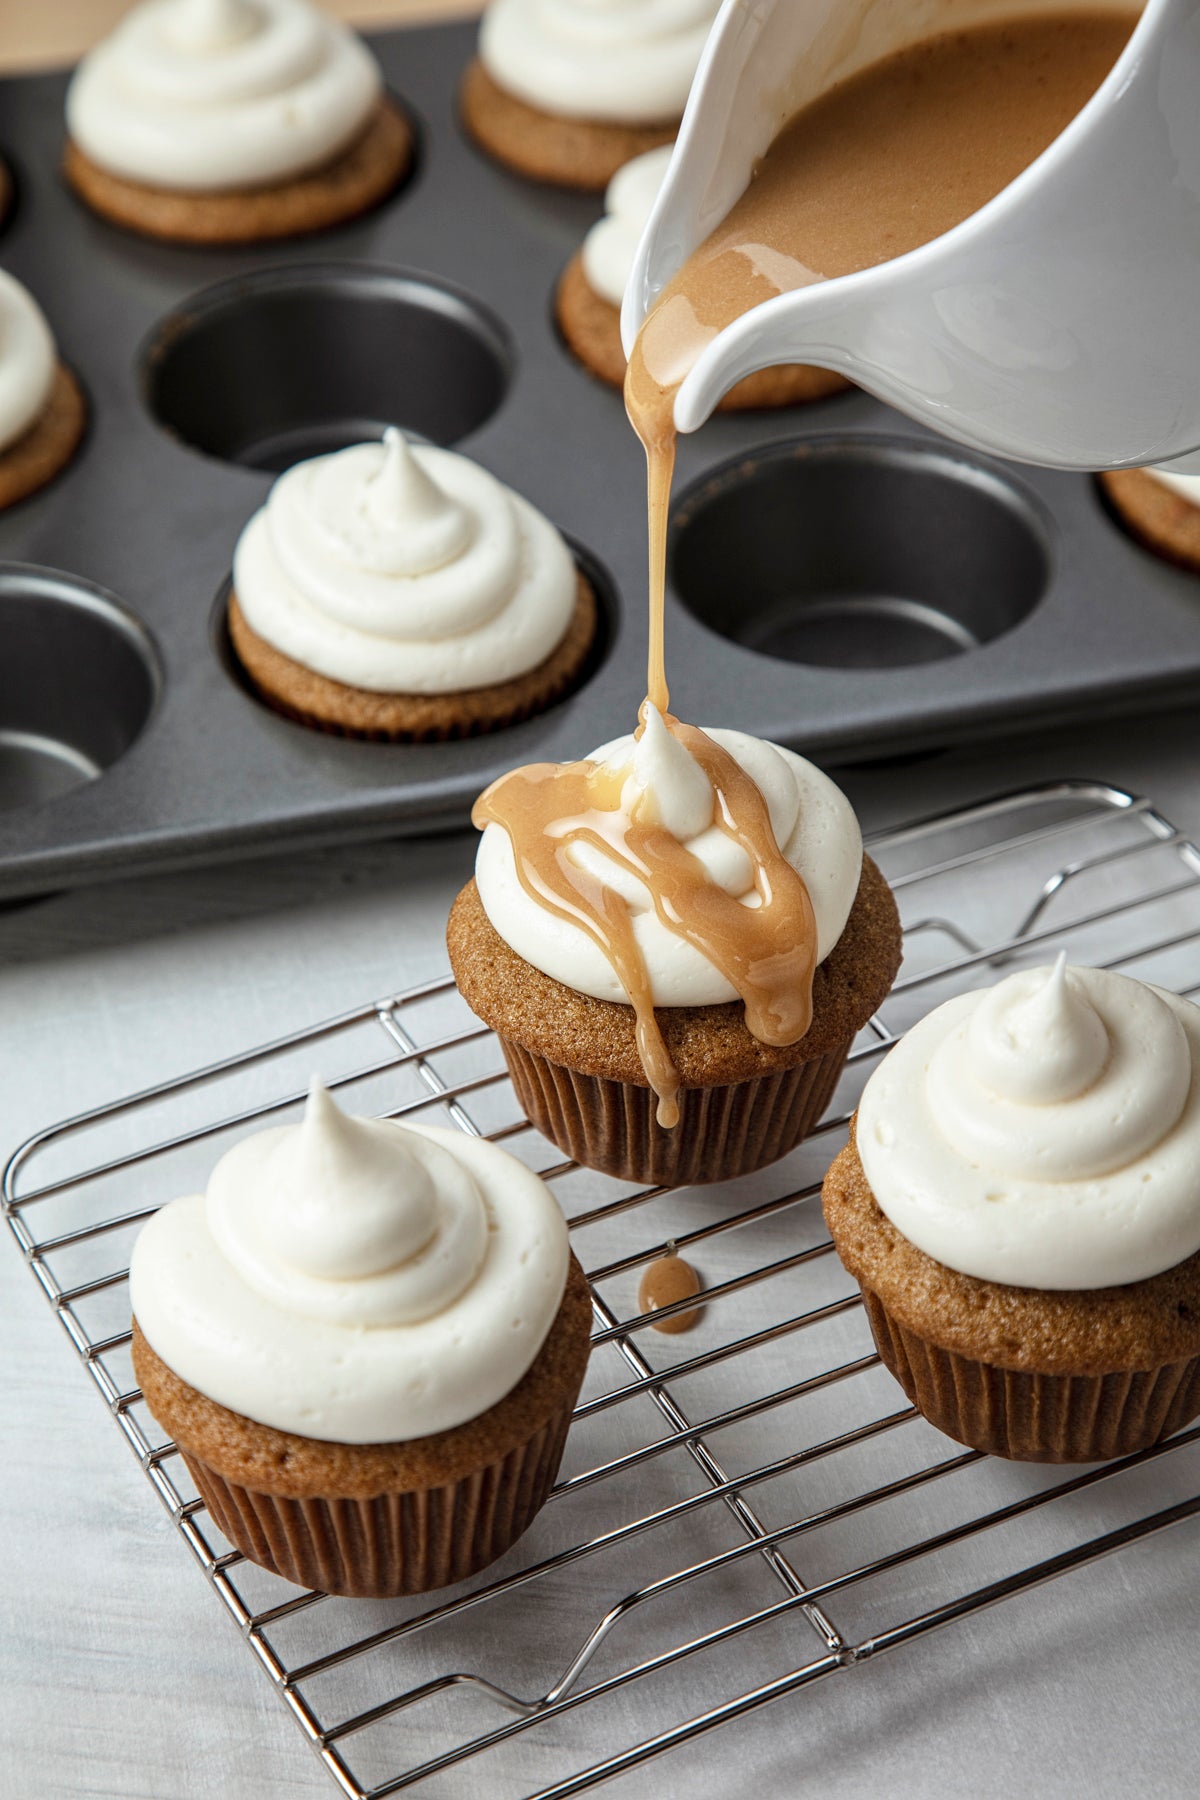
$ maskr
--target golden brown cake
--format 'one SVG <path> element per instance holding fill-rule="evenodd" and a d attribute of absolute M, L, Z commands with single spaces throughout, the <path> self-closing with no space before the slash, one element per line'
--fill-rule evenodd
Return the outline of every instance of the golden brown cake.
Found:
<path fill-rule="evenodd" d="M 328 1443 L 261 1425 L 208 1399 L 177 1376 L 152 1350 L 134 1320 L 134 1372 L 153 1416 L 176 1443 L 215 1523 L 252 1560 L 300 1586 L 362 1597 L 424 1592 L 465 1579 L 493 1562 L 523 1535 L 547 1499 L 557 1473 L 590 1349 L 591 1303 L 586 1279 L 574 1257 L 558 1315 L 534 1364 L 509 1395 L 468 1424 L 407 1442 L 368 1445 Z"/>
<path fill-rule="evenodd" d="M 459 94 L 460 116 L 470 136 L 488 155 L 527 178 L 584 191 L 602 191 L 617 170 L 634 157 L 675 138 L 679 118 L 640 125 L 624 125 L 557 115 L 532 106 L 499 86 L 477 58 L 465 72 Z"/>
<path fill-rule="evenodd" d="M 1195 502 L 1143 469 L 1101 473 L 1097 478 L 1105 497 L 1123 525 L 1136 540 L 1152 552 L 1193 572 L 1200 573 L 1200 490 Z"/>
<path fill-rule="evenodd" d="M 478 735 L 517 723 L 556 704 L 577 685 L 595 641 L 598 616 L 596 596 L 585 576 L 578 572 L 575 607 L 565 637 L 543 662 L 527 673 L 495 686 L 437 694 L 374 693 L 326 678 L 291 659 L 251 631 L 232 592 L 228 604 L 228 629 L 234 653 L 257 693 L 274 710 L 299 723 L 337 735 L 392 742 L 449 741 Z"/>
<path fill-rule="evenodd" d="M 77 380 L 65 364 L 59 362 L 55 369 L 49 400 L 45 408 L 19 438 L 0 452 L 0 510 L 15 504 L 41 489 L 54 479 L 73 458 L 83 438 L 87 416 L 86 402 Z"/>

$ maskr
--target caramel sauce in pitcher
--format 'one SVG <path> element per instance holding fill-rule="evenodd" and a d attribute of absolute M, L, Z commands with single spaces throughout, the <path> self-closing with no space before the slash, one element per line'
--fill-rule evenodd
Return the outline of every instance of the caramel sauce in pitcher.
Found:
<path fill-rule="evenodd" d="M 713 822 L 749 855 L 756 903 L 747 904 L 715 885 L 698 859 L 638 804 L 624 811 L 622 792 L 628 773 L 590 762 L 522 767 L 494 783 L 475 804 L 475 825 L 499 824 L 511 838 L 519 882 L 536 904 L 581 929 L 603 952 L 633 1006 L 637 1044 L 663 1127 L 677 1124 L 679 1079 L 655 1015 L 651 984 L 626 901 L 573 858 L 571 847 L 588 843 L 645 884 L 660 923 L 696 947 L 740 995 L 749 1032 L 768 1045 L 795 1044 L 810 1027 L 817 932 L 807 886 L 778 850 L 763 796 L 735 760 L 706 734 L 670 716 L 664 640 L 666 534 L 675 449 L 674 403 L 678 389 L 706 345 L 733 319 L 780 293 L 886 261 L 937 237 L 994 197 L 1056 137 L 1108 74 L 1136 21 L 1134 14 L 1099 12 L 1035 17 L 943 34 L 895 54 L 851 77 L 805 108 L 778 134 L 731 213 L 680 269 L 644 321 L 629 361 L 625 389 L 627 411 L 646 452 L 648 473 L 649 604 L 648 701 L 708 777 L 714 792 Z"/>
<path fill-rule="evenodd" d="M 1108 75 L 1137 21 L 1136 13 L 1097 11 L 1036 16 L 944 33 L 897 52 L 833 87 L 798 113 L 773 140 L 747 188 L 721 224 L 690 256 L 643 321 L 630 358 L 625 383 L 626 408 L 647 455 L 650 619 L 649 695 L 660 708 L 666 705 L 663 629 L 667 518 L 675 452 L 674 404 L 678 389 L 706 346 L 737 317 L 779 294 L 886 262 L 942 235 L 996 196 L 1057 137 Z"/>

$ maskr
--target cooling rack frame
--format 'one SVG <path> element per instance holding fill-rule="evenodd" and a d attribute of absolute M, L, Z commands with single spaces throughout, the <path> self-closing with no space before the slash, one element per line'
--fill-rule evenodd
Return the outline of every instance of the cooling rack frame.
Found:
<path fill-rule="evenodd" d="M 105 1199 L 151 1165 L 298 1105 L 304 1090 L 295 1085 L 78 1167 L 62 1164 L 64 1148 L 111 1127 L 135 1138 L 158 1109 L 266 1075 L 300 1052 L 320 1062 L 353 1033 L 382 1034 L 382 1056 L 329 1074 L 334 1090 L 405 1075 L 409 1094 L 389 1115 L 433 1112 L 524 1152 L 558 1190 L 579 1173 L 519 1119 L 497 1051 L 489 1068 L 457 1076 L 448 1066 L 464 1051 L 477 1058 L 495 1047 L 445 978 L 372 1002 L 45 1128 L 15 1150 L 3 1175 L 3 1210 L 15 1242 L 164 1508 L 309 1743 L 348 1800 L 378 1800 L 411 1787 L 446 1793 L 437 1780 L 470 1760 L 483 1780 L 489 1753 L 545 1723 L 571 1716 L 632 1685 L 665 1679 L 692 1659 L 723 1653 L 795 1614 L 784 1667 L 658 1730 L 610 1748 L 535 1789 L 536 1800 L 563 1800 L 753 1711 L 1200 1514 L 1200 1475 L 1166 1504 L 1089 1522 L 1080 1538 L 950 1595 L 930 1587 L 877 1630 L 851 1632 L 836 1616 L 845 1597 L 897 1573 L 929 1567 L 1052 1508 L 1060 1520 L 1145 1466 L 1183 1458 L 1200 1440 L 1200 1423 L 1143 1452 L 1099 1467 L 1055 1471 L 998 1502 L 813 1580 L 801 1573 L 796 1553 L 825 1533 L 981 1469 L 988 1460 L 929 1431 L 893 1384 L 890 1404 L 837 1433 L 731 1465 L 721 1434 L 783 1417 L 881 1370 L 872 1348 L 697 1416 L 680 1390 L 695 1377 L 726 1379 L 742 1360 L 781 1352 L 862 1310 L 848 1286 L 785 1318 L 688 1347 L 687 1337 L 654 1335 L 651 1318 L 613 1300 L 613 1290 L 671 1245 L 703 1262 L 721 1244 L 810 1214 L 820 1176 L 796 1180 L 788 1158 L 761 1198 L 718 1205 L 674 1219 L 671 1190 L 629 1190 L 595 1176 L 588 1205 L 566 1209 L 576 1239 L 597 1225 L 647 1233 L 632 1249 L 590 1263 L 597 1350 L 612 1350 L 619 1377 L 579 1403 L 573 1442 L 597 1419 L 641 1418 L 616 1453 L 561 1478 L 547 1512 L 599 1494 L 603 1528 L 545 1555 L 526 1544 L 461 1588 L 398 1606 L 396 1618 L 299 1661 L 280 1646 L 279 1631 L 337 1603 L 295 1590 L 265 1606 L 243 1591 L 254 1566 L 221 1541 L 171 1444 L 158 1441 L 137 1389 L 121 1375 L 129 1329 L 98 1330 L 84 1315 L 98 1296 L 119 1308 L 124 1266 L 69 1280 L 62 1264 L 131 1231 L 154 1203 L 89 1218 L 83 1196 L 98 1185 Z M 1085 958 L 1158 977 L 1195 951 L 1194 976 L 1179 991 L 1200 990 L 1200 851 L 1146 799 L 1098 782 L 1059 780 L 890 830 L 869 846 L 892 880 L 906 915 L 906 963 L 893 995 L 855 1044 L 847 1080 L 857 1082 L 902 1030 L 888 1015 L 993 977 L 1015 960 L 1105 938 L 1107 954 Z M 599 1603 L 582 1642 L 535 1693 L 518 1692 L 519 1656 L 504 1678 L 453 1666 L 332 1718 L 312 1696 L 313 1685 L 514 1600 L 580 1565 L 718 1517 L 729 1540 Z M 759 1505 L 759 1494 L 881 1445 L 915 1422 L 931 1445 L 917 1466 L 776 1523 Z M 700 1297 L 709 1323 L 765 1283 L 838 1271 L 825 1234 L 707 1283 Z M 643 1657 L 637 1621 L 715 1577 L 733 1582 L 741 1607 Z M 380 1762 L 410 1755 L 394 1721 L 452 1701 L 465 1688 L 492 1723 L 442 1750 L 379 1772 Z M 603 1495 L 632 1471 L 660 1470 L 673 1457 L 691 1484 L 649 1511 L 603 1520 Z M 38 1236 L 39 1208 L 66 1197 L 85 1206 L 82 1222 Z M 848 1118 L 844 1108 L 824 1122 L 806 1152 L 828 1162 Z M 1004 894 L 1008 917 L 981 931 L 977 916 L 989 890 Z M 353 1746 L 373 1732 L 375 1774 L 360 1773 Z M 1018 864 L 1031 871 L 1027 890 L 1010 878 Z M 480 1105 L 512 1114 L 479 1122 Z M 49 1159 L 53 1179 L 28 1180 Z M 680 1353 L 662 1367 L 663 1344 Z"/>

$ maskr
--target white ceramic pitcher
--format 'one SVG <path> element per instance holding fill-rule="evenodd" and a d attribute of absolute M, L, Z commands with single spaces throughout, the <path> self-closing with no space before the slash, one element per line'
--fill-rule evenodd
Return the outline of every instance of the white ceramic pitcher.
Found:
<path fill-rule="evenodd" d="M 836 369 L 908 415 L 963 444 L 1024 462 L 1090 470 L 1175 461 L 1180 471 L 1200 472 L 1200 0 L 1148 0 L 1124 53 L 1094 97 L 1049 148 L 999 195 L 948 233 L 888 263 L 771 298 L 723 330 L 705 350 L 678 393 L 674 417 L 680 431 L 694 431 L 737 379 L 763 366 L 799 360 Z M 697 73 L 669 171 L 639 246 L 625 298 L 621 324 L 627 352 L 645 311 L 688 255 L 726 215 L 784 120 L 835 82 L 923 36 L 977 21 L 1109 4 L 1109 0 L 725 0 Z"/>

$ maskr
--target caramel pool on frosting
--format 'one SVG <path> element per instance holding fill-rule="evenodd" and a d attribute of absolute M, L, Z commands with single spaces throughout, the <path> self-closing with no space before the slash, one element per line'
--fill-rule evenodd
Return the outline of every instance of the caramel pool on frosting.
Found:
<path fill-rule="evenodd" d="M 651 984 L 626 900 L 571 856 L 572 846 L 587 844 L 646 884 L 661 924 L 696 947 L 729 982 L 745 1005 L 746 1028 L 763 1043 L 788 1046 L 803 1037 L 811 1022 L 818 933 L 807 885 L 778 848 L 764 796 L 732 755 L 704 732 L 664 713 L 661 723 L 700 768 L 713 791 L 711 822 L 749 857 L 758 905 L 749 905 L 717 884 L 697 857 L 656 817 L 644 791 L 625 808 L 625 772 L 597 762 L 527 765 L 500 778 L 477 800 L 472 820 L 480 830 L 493 823 L 502 827 L 511 839 L 519 881 L 531 900 L 583 929 L 610 962 L 635 1011 L 638 1048 L 649 1083 L 658 1096 L 657 1121 L 666 1128 L 678 1123 L 678 1078 L 655 1015 Z M 649 702 L 642 709 L 639 737 L 646 730 Z"/>

